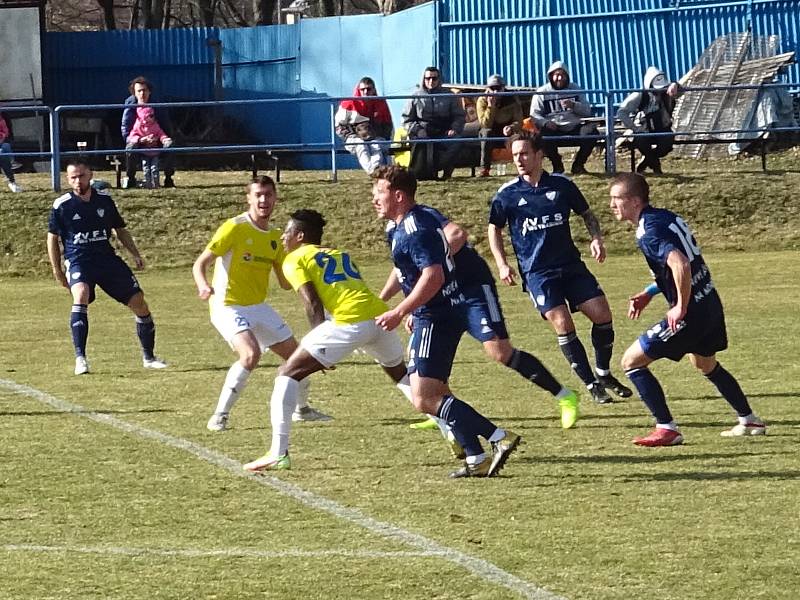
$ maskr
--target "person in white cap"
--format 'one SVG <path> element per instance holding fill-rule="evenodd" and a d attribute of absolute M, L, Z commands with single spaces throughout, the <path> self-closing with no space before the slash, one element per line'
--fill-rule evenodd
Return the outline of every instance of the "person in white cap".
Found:
<path fill-rule="evenodd" d="M 480 126 L 479 137 L 484 138 L 507 136 L 520 130 L 524 115 L 521 103 L 517 96 L 496 95 L 507 91 L 505 82 L 501 75 L 496 74 L 490 76 L 487 81 L 486 95 L 479 97 L 476 103 L 476 109 Z M 481 143 L 481 177 L 488 177 L 490 173 L 492 149 L 504 145 L 499 141 L 483 141 Z"/>
<path fill-rule="evenodd" d="M 676 99 L 681 92 L 679 84 L 668 80 L 663 71 L 651 65 L 645 72 L 642 86 L 646 91 L 636 91 L 627 96 L 618 109 L 617 117 L 631 133 L 661 133 L 672 132 L 672 116 Z M 660 159 L 667 155 L 673 149 L 674 135 L 654 137 L 634 137 L 629 143 L 644 156 L 636 167 L 636 172 L 643 173 L 648 167 L 656 174 L 662 174 Z"/>

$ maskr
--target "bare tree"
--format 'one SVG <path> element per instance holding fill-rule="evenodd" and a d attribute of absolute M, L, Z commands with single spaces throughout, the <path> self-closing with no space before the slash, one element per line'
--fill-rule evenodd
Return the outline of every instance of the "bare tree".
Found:
<path fill-rule="evenodd" d="M 277 1 L 278 0 L 253 0 L 253 23 L 256 25 L 266 25 L 274 23 L 274 17 Z"/>
<path fill-rule="evenodd" d="M 114 0 L 96 0 L 103 12 L 104 28 L 109 31 L 116 29 L 116 20 L 114 12 Z"/>

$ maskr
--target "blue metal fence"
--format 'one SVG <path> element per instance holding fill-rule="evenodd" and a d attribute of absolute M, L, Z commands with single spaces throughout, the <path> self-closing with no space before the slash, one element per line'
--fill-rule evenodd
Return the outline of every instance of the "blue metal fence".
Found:
<path fill-rule="evenodd" d="M 228 110 L 244 107 L 252 109 L 259 106 L 266 110 L 274 110 L 282 103 L 290 102 L 305 107 L 311 107 L 318 113 L 328 112 L 323 134 L 318 141 L 310 142 L 263 143 L 253 144 L 232 144 L 196 147 L 172 147 L 159 150 L 164 153 L 210 153 L 276 151 L 321 154 L 326 155 L 332 178 L 335 182 L 341 161 L 336 152 L 342 148 L 335 135 L 334 114 L 339 102 L 344 98 L 313 97 L 293 100 L 275 99 L 150 104 L 152 106 L 221 108 Z M 82 105 L 62 105 L 53 109 L 40 106 L 11 108 L 10 111 L 49 113 L 50 123 L 50 151 L 35 153 L 16 153 L 15 156 L 36 156 L 49 157 L 51 161 L 51 183 L 54 191 L 60 190 L 60 163 L 63 158 L 113 154 L 122 155 L 126 152 L 125 148 L 97 150 L 62 150 L 61 145 L 61 116 L 77 111 L 82 113 L 112 109 L 123 110 L 124 104 Z M 596 136 L 597 140 L 605 140 L 606 171 L 613 174 L 616 170 L 615 100 L 631 92 L 641 90 L 624 88 L 611 90 L 587 90 L 587 93 L 599 97 L 606 108 L 604 116 L 606 129 L 605 134 Z M 691 135 L 711 138 L 723 134 L 739 134 L 762 133 L 760 129 L 741 129 L 692 132 L 676 131 L 673 135 Z M 775 84 L 767 86 L 737 86 L 685 88 L 689 91 L 697 90 L 786 88 L 790 84 Z M 436 142 L 448 144 L 475 142 L 477 138 L 448 138 Z M 771 128 L 771 132 L 800 132 L 800 126 L 793 127 Z M 384 97 L 387 101 L 404 100 L 407 96 Z M 637 134 L 632 137 L 655 137 L 666 134 Z M 463 96 L 478 97 L 481 93 L 471 93 Z M 562 138 L 577 140 L 578 136 Z"/>

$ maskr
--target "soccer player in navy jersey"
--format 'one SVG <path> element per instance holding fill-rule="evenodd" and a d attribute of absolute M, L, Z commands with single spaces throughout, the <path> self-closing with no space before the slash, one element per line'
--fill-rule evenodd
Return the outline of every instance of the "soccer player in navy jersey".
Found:
<path fill-rule="evenodd" d="M 738 415 L 738 424 L 720 434 L 726 437 L 766 434 L 766 426 L 753 412 L 738 382 L 716 359 L 715 353 L 727 349 L 727 338 L 723 307 L 694 235 L 684 220 L 673 212 L 650 206 L 648 182 L 638 173 L 625 173 L 613 178 L 610 190 L 610 207 L 617 220 L 629 222 L 636 226 L 636 241 L 654 276 L 657 291 L 646 290 L 630 298 L 629 317 L 638 318 L 654 293 L 662 292 L 669 306 L 664 318 L 646 331 L 627 349 L 622 358 L 622 366 L 656 421 L 656 429 L 646 436 L 634 438 L 634 443 L 643 446 L 668 446 L 682 444 L 683 438 L 668 408 L 663 390 L 648 366 L 654 361 L 664 357 L 677 362 L 685 355 L 717 389 Z"/>
<path fill-rule="evenodd" d="M 421 209 L 431 214 L 438 222 L 448 242 L 455 266 L 455 274 L 465 295 L 468 324 L 467 333 L 483 345 L 486 354 L 492 359 L 517 372 L 525 378 L 553 395 L 559 403 L 562 427 L 566 429 L 573 427 L 579 417 L 578 396 L 571 390 L 562 386 L 536 356 L 512 346 L 491 270 L 486 262 L 468 241 L 468 233 L 462 226 L 450 220 L 435 208 L 420 204 Z M 386 301 L 401 290 L 396 275 L 391 274 L 379 296 Z M 414 429 L 435 428 L 436 424 L 425 426 L 424 422 L 411 425 Z M 386 233 L 391 237 L 396 224 L 390 221 Z"/>
<path fill-rule="evenodd" d="M 502 230 L 508 226 L 523 283 L 534 305 L 555 330 L 560 348 L 571 367 L 589 390 L 595 402 L 602 404 L 612 402 L 606 388 L 623 397 L 630 397 L 632 392 L 611 374 L 610 366 L 614 337 L 611 311 L 606 297 L 596 279 L 583 262 L 572 238 L 569 223 L 570 213 L 574 212 L 582 218 L 591 237 L 590 250 L 593 258 L 602 264 L 606 255 L 600 226 L 583 195 L 574 183 L 563 175 L 552 175 L 542 170 L 543 147 L 541 137 L 524 132 L 510 137 L 511 151 L 519 176 L 499 188 L 491 203 L 488 231 L 489 244 L 502 281 L 508 285 L 516 285 L 517 273 L 507 260 Z M 595 368 L 593 373 L 584 347 L 577 335 L 571 312 L 581 311 L 592 323 L 591 339 L 595 354 Z"/>
<path fill-rule="evenodd" d="M 469 327 L 466 309 L 466 299 L 453 272 L 454 267 L 446 237 L 438 221 L 415 200 L 417 181 L 413 174 L 399 166 L 383 166 L 371 174 L 374 181 L 372 202 L 378 216 L 395 222 L 391 240 L 391 249 L 396 275 L 406 297 L 396 306 L 376 317 L 376 321 L 384 330 L 395 330 L 406 316 L 413 314 L 414 328 L 410 342 L 408 368 L 411 383 L 412 401 L 416 409 L 444 420 L 467 455 L 464 467 L 452 473 L 450 477 L 491 477 L 497 474 L 520 442 L 520 436 L 499 428 L 469 405 L 453 395 L 448 384 L 454 358 L 460 338 Z M 492 444 L 492 457 L 486 455 L 478 436 L 482 437 Z"/>
<path fill-rule="evenodd" d="M 76 358 L 74 373 L 78 375 L 89 373 L 86 351 L 89 325 L 88 306 L 95 298 L 95 287 L 99 286 L 112 298 L 129 307 L 135 316 L 137 334 L 143 351 L 143 367 L 151 369 L 163 369 L 168 365 L 154 355 L 155 327 L 147 302 L 136 278 L 128 266 L 115 252 L 109 241 L 113 233 L 132 256 L 137 269 L 144 268 L 144 261 L 115 204 L 110 196 L 91 187 L 92 171 L 85 162 L 78 160 L 69 164 L 66 169 L 67 179 L 72 191 L 57 198 L 54 202 L 50 213 L 47 240 L 48 255 L 56 281 L 71 292 L 73 303 L 69 319 Z"/>

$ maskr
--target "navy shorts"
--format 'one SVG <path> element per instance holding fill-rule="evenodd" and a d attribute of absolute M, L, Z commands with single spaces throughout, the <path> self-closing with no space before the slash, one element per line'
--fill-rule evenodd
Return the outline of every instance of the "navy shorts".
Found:
<path fill-rule="evenodd" d="M 444 382 L 448 381 L 459 342 L 467 327 L 467 321 L 462 307 L 454 307 L 451 313 L 445 316 L 429 317 L 414 317 L 412 334 L 409 341 L 409 357 L 407 368 L 409 374 L 416 372 L 419 376 L 433 378 Z"/>
<path fill-rule="evenodd" d="M 526 274 L 526 288 L 535 307 L 543 315 L 547 312 L 561 305 L 568 305 L 571 312 L 576 312 L 581 304 L 590 299 L 605 295 L 594 276 L 581 260 L 571 265 L 540 272 L 530 272 Z"/>
<path fill-rule="evenodd" d="M 463 289 L 466 300 L 467 332 L 470 336 L 482 343 L 495 338 L 504 339 L 509 337 L 494 281 L 480 285 L 476 285 Z"/>
<path fill-rule="evenodd" d="M 649 357 L 653 359 L 667 358 L 674 361 L 678 361 L 687 354 L 696 354 L 704 357 L 708 357 L 726 349 L 728 344 L 724 314 L 720 308 L 719 313 L 710 317 L 706 314 L 698 315 L 692 318 L 687 317 L 681 322 L 682 326 L 674 334 L 670 329 L 665 319 L 654 325 L 641 335 L 638 339 L 644 353 Z"/>
<path fill-rule="evenodd" d="M 114 254 L 109 254 L 80 259 L 75 261 L 68 261 L 66 277 L 70 286 L 80 282 L 88 284 L 90 288 L 89 304 L 95 300 L 95 286 L 99 286 L 109 296 L 122 304 L 127 305 L 133 296 L 142 291 L 134 274 L 125 262 L 118 256 Z"/>

